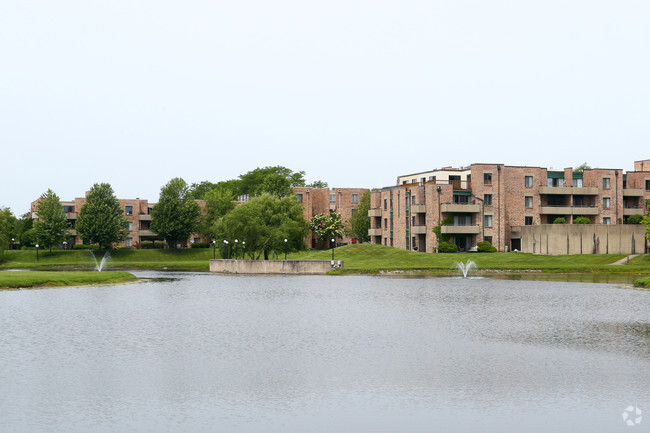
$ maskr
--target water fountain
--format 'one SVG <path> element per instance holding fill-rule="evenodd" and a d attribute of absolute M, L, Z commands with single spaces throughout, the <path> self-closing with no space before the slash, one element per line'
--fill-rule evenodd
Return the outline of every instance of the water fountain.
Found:
<path fill-rule="evenodd" d="M 99 262 L 92 251 L 90 251 L 91 256 L 94 260 L 95 264 L 95 270 L 99 272 L 101 272 L 105 264 L 111 257 L 108 251 L 105 253 L 102 258 Z"/>
<path fill-rule="evenodd" d="M 456 262 L 455 264 L 457 269 L 458 269 L 462 272 L 463 278 L 467 278 L 469 273 L 471 269 L 476 268 L 477 268 L 477 265 L 471 260 L 467 260 L 465 263 L 461 262 Z"/>

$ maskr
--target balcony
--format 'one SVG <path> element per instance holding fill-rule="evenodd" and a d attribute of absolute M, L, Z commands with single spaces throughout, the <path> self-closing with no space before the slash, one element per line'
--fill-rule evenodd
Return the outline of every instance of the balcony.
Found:
<path fill-rule="evenodd" d="M 545 215 L 597 215 L 600 213 L 599 209 L 594 206 L 562 206 L 558 205 L 552 206 L 544 206 L 544 205 L 540 207 L 540 214 Z"/>
<path fill-rule="evenodd" d="M 624 208 L 623 210 L 623 214 L 624 216 L 628 216 L 637 215 L 637 214 L 642 215 L 644 214 L 644 210 L 639 208 Z"/>
<path fill-rule="evenodd" d="M 459 234 L 476 234 L 480 233 L 480 226 L 476 225 L 469 225 L 467 226 L 442 226 L 440 231 L 444 234 L 452 234 L 450 235 Z"/>
<path fill-rule="evenodd" d="M 426 213 L 426 208 L 424 204 L 418 204 L 414 205 L 411 205 L 411 212 L 415 214 L 420 213 Z"/>
<path fill-rule="evenodd" d="M 145 214 L 140 214 L 139 216 L 139 220 L 142 221 L 151 221 L 151 215 Z"/>
<path fill-rule="evenodd" d="M 374 209 L 369 209 L 368 212 L 368 216 L 371 217 L 381 217 L 382 213 L 382 212 L 381 208 L 376 208 Z"/>
<path fill-rule="evenodd" d="M 411 234 L 426 234 L 428 233 L 426 225 L 413 225 L 415 226 L 411 226 Z"/>
<path fill-rule="evenodd" d="M 441 205 L 441 212 L 450 213 L 480 213 L 481 207 L 479 204 L 474 204 L 450 203 L 446 203 Z"/>
<path fill-rule="evenodd" d="M 78 214 L 75 212 L 70 212 L 66 213 L 66 218 L 69 220 L 76 220 L 78 218 Z"/>
<path fill-rule="evenodd" d="M 599 195 L 598 187 L 553 187 L 545 186 L 539 188 L 539 194 L 562 195 Z"/>
<path fill-rule="evenodd" d="M 644 190 L 640 189 L 623 189 L 623 196 L 626 197 L 643 197 L 644 195 Z"/>
<path fill-rule="evenodd" d="M 368 235 L 371 236 L 381 236 L 382 234 L 382 229 L 378 228 L 372 229 L 372 228 L 368 230 Z"/>
<path fill-rule="evenodd" d="M 154 232 L 150 230 L 139 230 L 138 233 L 139 236 L 148 236 L 153 237 L 158 235 Z"/>

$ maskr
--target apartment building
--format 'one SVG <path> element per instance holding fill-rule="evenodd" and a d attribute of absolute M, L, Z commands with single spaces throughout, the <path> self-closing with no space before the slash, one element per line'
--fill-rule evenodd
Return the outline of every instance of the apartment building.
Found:
<path fill-rule="evenodd" d="M 556 170 L 539 167 L 514 166 L 479 163 L 456 169 L 450 167 L 397 177 L 397 185 L 372 191 L 370 212 L 371 224 L 369 231 L 371 242 L 414 251 L 434 252 L 438 243 L 432 229 L 441 224 L 441 232 L 451 236 L 451 240 L 463 251 L 471 250 L 480 240 L 489 240 L 499 251 L 522 250 L 522 226 L 552 224 L 560 216 L 570 225 L 577 217 L 587 217 L 593 225 L 625 224 L 630 215 L 645 213 L 646 200 L 650 199 L 650 160 L 635 161 L 635 171 L 625 173 L 620 169 L 590 169 L 575 173 L 571 168 Z"/>

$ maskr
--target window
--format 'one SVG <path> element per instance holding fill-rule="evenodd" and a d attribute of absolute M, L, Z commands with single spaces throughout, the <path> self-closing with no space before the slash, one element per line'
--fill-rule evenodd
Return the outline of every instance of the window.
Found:
<path fill-rule="evenodd" d="M 201 242 L 201 238 L 199 237 L 194 237 L 193 241 L 195 242 L 193 243 L 199 243 Z"/>
<path fill-rule="evenodd" d="M 484 226 L 487 227 L 492 227 L 493 221 L 493 216 L 491 215 L 484 215 Z"/>
<path fill-rule="evenodd" d="M 388 245 L 388 241 L 386 237 L 384 239 L 384 245 L 387 246 Z"/>
<path fill-rule="evenodd" d="M 492 245 L 492 236 L 485 236 L 484 239 L 484 241 L 490 242 Z"/>
<path fill-rule="evenodd" d="M 297 195 L 298 202 L 303 202 L 303 194 L 300 193 L 298 194 Z"/>
<path fill-rule="evenodd" d="M 533 216 L 525 216 L 525 225 L 533 225 Z"/>
<path fill-rule="evenodd" d="M 577 179 L 573 179 L 573 181 L 574 187 L 581 188 L 583 187 L 583 179 L 581 178 L 575 178 Z"/>
<path fill-rule="evenodd" d="M 492 183 L 492 173 L 484 173 L 484 184 L 487 185 L 491 185 Z"/>
<path fill-rule="evenodd" d="M 351 199 L 352 203 L 356 203 L 355 204 L 359 202 L 359 194 L 352 194 Z"/>
<path fill-rule="evenodd" d="M 603 208 L 605 209 L 609 209 L 611 204 L 610 198 L 608 197 L 604 197 L 603 200 Z"/>
<path fill-rule="evenodd" d="M 132 239 L 131 237 L 127 237 L 125 241 L 125 246 L 128 247 L 132 247 L 133 245 Z"/>
<path fill-rule="evenodd" d="M 336 202 L 336 196 L 333 192 L 332 194 L 329 194 L 329 201 L 332 205 L 333 204 Z"/>
<path fill-rule="evenodd" d="M 351 211 L 352 218 L 353 216 L 354 218 L 357 214 L 357 209 L 355 208 L 354 207 Z"/>
<path fill-rule="evenodd" d="M 387 199 L 384 199 L 384 210 L 387 210 Z"/>
<path fill-rule="evenodd" d="M 417 178 L 413 178 L 411 182 L 413 183 L 417 183 Z"/>
<path fill-rule="evenodd" d="M 74 206 L 63 205 L 64 213 L 75 213 Z"/>
<path fill-rule="evenodd" d="M 527 188 L 531 188 L 533 185 L 533 176 L 525 176 L 525 187 Z"/>
<path fill-rule="evenodd" d="M 384 229 L 387 229 L 388 225 L 387 222 L 387 218 L 384 218 Z"/>
<path fill-rule="evenodd" d="M 130 221 L 128 223 L 128 230 L 131 231 L 133 230 L 133 223 L 134 222 Z"/>
<path fill-rule="evenodd" d="M 416 196 L 414 196 L 416 195 L 412 196 L 412 204 L 415 205 L 416 203 Z"/>
<path fill-rule="evenodd" d="M 650 190 L 650 180 L 645 180 L 645 188 L 646 190 Z"/>
<path fill-rule="evenodd" d="M 128 215 L 132 215 L 133 213 L 133 206 L 125 206 L 125 214 Z"/>
<path fill-rule="evenodd" d="M 603 189 L 610 189 L 610 178 L 603 178 Z"/>
<path fill-rule="evenodd" d="M 420 182 L 422 183 L 426 182 L 426 178 L 425 177 L 421 177 L 423 178 L 420 178 Z"/>
<path fill-rule="evenodd" d="M 528 208 L 532 208 L 533 206 L 533 197 L 531 196 L 526 196 L 525 199 L 525 207 Z"/>
<path fill-rule="evenodd" d="M 436 180 L 436 176 L 429 176 L 429 181 L 434 181 Z"/>
<path fill-rule="evenodd" d="M 484 204 L 487 206 L 492 206 L 492 194 L 484 194 Z"/>
<path fill-rule="evenodd" d="M 416 224 L 416 217 L 414 216 L 412 216 L 412 226 L 415 226 Z"/>
<path fill-rule="evenodd" d="M 612 224 L 611 223 L 611 218 L 609 217 L 604 217 L 603 220 L 603 224 L 608 225 Z"/>
<path fill-rule="evenodd" d="M 408 183 L 407 180 L 405 180 L 401 182 L 403 183 L 401 184 L 407 184 Z"/>
<path fill-rule="evenodd" d="M 148 207 L 147 210 L 147 214 L 150 215 L 153 208 L 152 207 Z"/>

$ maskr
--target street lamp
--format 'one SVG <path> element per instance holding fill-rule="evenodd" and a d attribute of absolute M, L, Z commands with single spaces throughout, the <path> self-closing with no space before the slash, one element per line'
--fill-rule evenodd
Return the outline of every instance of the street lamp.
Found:
<path fill-rule="evenodd" d="M 212 241 L 213 245 L 213 260 L 216 259 L 216 240 L 214 240 Z"/>
<path fill-rule="evenodd" d="M 285 238 L 284 241 L 284 246 L 285 258 L 285 262 L 287 259 L 287 245 L 288 239 Z"/>
<path fill-rule="evenodd" d="M 15 239 L 16 238 L 12 238 L 11 241 L 12 241 L 11 246 L 11 250 L 13 250 L 14 249 Z"/>
<path fill-rule="evenodd" d="M 242 259 L 245 260 L 245 243 L 246 245 L 245 241 L 242 241 L 242 249 L 243 247 L 242 255 Z"/>
<path fill-rule="evenodd" d="M 438 245 L 438 250 L 440 246 L 441 223 L 441 205 L 440 198 L 441 190 L 441 186 L 437 186 L 438 204 L 438 237 L 437 241 Z"/>
<path fill-rule="evenodd" d="M 237 260 L 237 251 L 238 243 L 238 239 L 235 239 L 235 243 L 234 252 L 235 260 Z"/>
<path fill-rule="evenodd" d="M 67 243 L 68 245 L 67 241 L 63 241 L 64 250 L 67 250 Z"/>
<path fill-rule="evenodd" d="M 36 246 L 37 256 L 37 263 L 39 260 L 39 244 L 34 245 Z"/>
<path fill-rule="evenodd" d="M 227 259 L 229 259 L 229 249 L 228 244 L 230 243 L 226 240 L 224 240 L 224 246 L 225 244 L 224 251 L 226 260 Z"/>
<path fill-rule="evenodd" d="M 334 249 L 336 244 L 335 243 L 335 239 L 333 238 L 331 239 L 332 247 L 332 262 L 334 259 Z"/>

